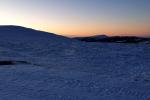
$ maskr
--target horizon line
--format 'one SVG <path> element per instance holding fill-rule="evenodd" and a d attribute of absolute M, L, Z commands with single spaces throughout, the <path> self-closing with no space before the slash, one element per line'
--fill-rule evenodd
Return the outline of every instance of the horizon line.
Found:
<path fill-rule="evenodd" d="M 36 28 L 29 27 L 27 26 L 19 25 L 15 25 L 11 24 L 13 25 L 9 24 L 11 25 L 0 25 L 0 27 L 20 27 L 34 30 L 48 33 L 53 34 L 54 34 L 67 37 L 71 38 L 78 37 L 88 37 L 97 36 L 104 35 L 109 37 L 114 36 L 124 36 L 122 37 L 128 36 L 133 37 L 131 36 L 138 37 L 150 37 L 150 32 L 146 33 L 146 35 L 126 35 L 121 33 L 122 34 L 120 35 L 111 35 L 109 34 L 108 36 L 108 33 L 104 33 L 89 35 L 64 35 L 60 33 L 57 33 L 44 30 Z M 119 33 L 117 33 L 117 34 L 121 34 Z M 93 31 L 93 33 L 94 33 L 94 32 Z"/>

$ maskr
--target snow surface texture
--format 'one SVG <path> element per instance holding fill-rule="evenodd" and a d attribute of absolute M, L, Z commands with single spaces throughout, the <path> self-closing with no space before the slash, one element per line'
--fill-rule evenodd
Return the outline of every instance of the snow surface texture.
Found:
<path fill-rule="evenodd" d="M 70 39 L 52 34 L 49 34 L 20 27 L 5 26 L 5 27 L 0 28 L 0 61 L 4 61 L 21 62 L 8 65 L 0 65 L 0 100 L 150 100 L 150 44 L 127 44 L 95 43 L 86 43 Z M 16 29 L 16 32 L 12 31 Z"/>

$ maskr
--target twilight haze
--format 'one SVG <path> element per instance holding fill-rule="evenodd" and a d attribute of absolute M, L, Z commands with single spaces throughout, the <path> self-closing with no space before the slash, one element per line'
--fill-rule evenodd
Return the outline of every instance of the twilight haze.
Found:
<path fill-rule="evenodd" d="M 0 24 L 3 25 L 16 25 L 28 27 L 40 30 L 56 33 L 61 35 L 70 36 L 80 36 L 97 35 L 101 34 L 114 35 L 127 35 L 146 36 L 150 35 L 150 0 L 1 0 L 0 7 Z"/>

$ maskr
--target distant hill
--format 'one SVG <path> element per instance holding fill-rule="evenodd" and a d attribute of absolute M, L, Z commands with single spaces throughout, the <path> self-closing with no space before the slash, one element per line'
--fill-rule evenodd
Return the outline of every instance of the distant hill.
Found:
<path fill-rule="evenodd" d="M 84 40 L 88 40 L 86 41 L 90 40 L 89 41 L 92 39 L 97 40 L 107 38 L 109 37 L 106 35 L 94 35 L 96 36 L 83 37 L 76 37 L 73 39 Z"/>
<path fill-rule="evenodd" d="M 105 35 L 101 35 L 97 36 L 85 37 L 81 37 L 73 38 L 81 41 L 90 42 L 98 42 L 113 43 L 150 43 L 150 38 L 139 37 L 133 36 L 115 36 L 109 37 Z"/>

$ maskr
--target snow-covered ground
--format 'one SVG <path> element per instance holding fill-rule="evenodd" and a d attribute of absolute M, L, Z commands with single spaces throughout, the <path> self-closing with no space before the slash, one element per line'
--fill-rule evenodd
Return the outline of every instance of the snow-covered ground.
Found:
<path fill-rule="evenodd" d="M 0 100 L 150 100 L 150 44 L 130 44 L 92 43 L 87 43 L 74 40 L 52 34 L 48 34 L 31 30 L 27 32 L 22 30 L 29 30 L 27 29 L 20 30 L 16 32 L 12 32 L 12 30 L 5 29 L 5 31 L 0 28 L 0 61 L 24 61 L 28 63 L 17 63 L 13 65 L 0 65 Z M 33 32 L 37 33 L 36 35 L 32 34 Z M 11 32 L 14 34 L 10 36 Z"/>

